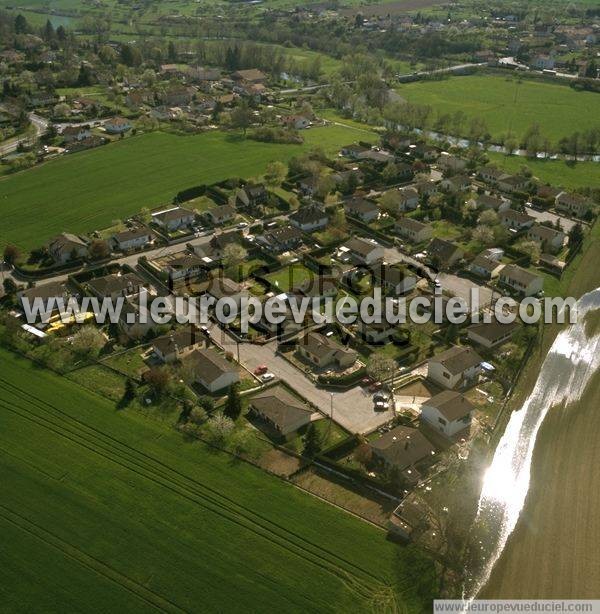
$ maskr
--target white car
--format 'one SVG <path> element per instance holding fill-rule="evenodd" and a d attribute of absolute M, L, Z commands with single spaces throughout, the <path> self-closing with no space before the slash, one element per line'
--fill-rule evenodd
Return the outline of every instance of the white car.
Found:
<path fill-rule="evenodd" d="M 260 376 L 261 381 L 264 383 L 271 381 L 275 378 L 275 375 L 273 373 L 269 372 L 265 373 Z"/>

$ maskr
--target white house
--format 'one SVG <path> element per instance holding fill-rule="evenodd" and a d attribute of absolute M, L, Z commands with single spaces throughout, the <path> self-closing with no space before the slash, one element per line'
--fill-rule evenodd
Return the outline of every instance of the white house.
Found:
<path fill-rule="evenodd" d="M 325 227 L 329 222 L 329 217 L 323 210 L 315 206 L 308 206 L 306 207 L 302 207 L 289 216 L 290 223 L 304 232 L 311 232 Z"/>
<path fill-rule="evenodd" d="M 467 336 L 470 341 L 479 345 L 489 350 L 499 346 L 509 341 L 515 331 L 519 328 L 519 324 L 515 322 L 504 324 L 494 320 L 488 323 L 480 323 L 471 325 L 467 329 Z"/>
<path fill-rule="evenodd" d="M 116 248 L 122 251 L 127 251 L 142 248 L 152 241 L 153 237 L 151 232 L 144 228 L 137 228 L 139 229 L 127 230 L 114 234 L 112 238 L 113 243 Z"/>
<path fill-rule="evenodd" d="M 420 243 L 430 239 L 432 235 L 432 229 L 431 225 L 419 221 L 408 217 L 401 217 L 396 221 L 395 228 L 395 232 L 401 237 L 415 243 Z"/>
<path fill-rule="evenodd" d="M 501 262 L 484 255 L 480 254 L 473 260 L 469 266 L 469 271 L 479 277 L 486 279 L 496 279 L 505 265 Z"/>
<path fill-rule="evenodd" d="M 193 370 L 194 375 L 194 379 L 210 392 L 214 393 L 230 387 L 233 383 L 238 383 L 240 379 L 239 371 L 236 364 L 229 362 L 213 349 L 196 349 L 186 358 L 184 362 L 189 362 Z"/>
<path fill-rule="evenodd" d="M 446 152 L 442 152 L 437 160 L 437 164 L 442 168 L 454 171 L 460 171 L 466 168 L 467 161 L 463 159 L 453 155 Z"/>
<path fill-rule="evenodd" d="M 451 390 L 445 390 L 433 396 L 421 406 L 421 419 L 426 422 L 438 432 L 449 438 L 453 437 L 457 434 L 470 428 L 475 408 L 462 394 Z"/>
<path fill-rule="evenodd" d="M 499 281 L 503 284 L 511 288 L 524 296 L 532 296 L 537 294 L 543 290 L 543 278 L 516 265 L 512 264 L 504 267 L 499 276 Z"/>
<path fill-rule="evenodd" d="M 306 129 L 310 125 L 310 121 L 307 117 L 298 115 L 288 115 L 282 117 L 281 121 L 284 126 L 288 128 L 292 128 L 296 130 Z"/>
<path fill-rule="evenodd" d="M 155 213 L 152 214 L 152 221 L 158 225 L 170 231 L 173 231 L 183 227 L 191 225 L 195 219 L 195 213 L 187 209 L 179 207 L 173 207 L 173 208 Z"/>
<path fill-rule="evenodd" d="M 409 210 L 413 210 L 417 208 L 419 200 L 419 193 L 415 188 L 411 187 L 406 187 L 402 188 L 399 188 L 398 205 L 398 209 L 401 213 Z"/>
<path fill-rule="evenodd" d="M 561 191 L 555 198 L 555 205 L 557 210 L 564 212 L 575 217 L 583 218 L 591 209 L 593 205 L 590 199 L 578 194 Z"/>
<path fill-rule="evenodd" d="M 528 229 L 535 223 L 535 218 L 525 213 L 517 211 L 514 209 L 506 209 L 500 213 L 499 218 L 500 223 L 506 228 L 517 231 Z"/>
<path fill-rule="evenodd" d="M 346 215 L 356 218 L 366 223 L 368 223 L 377 219 L 380 212 L 378 206 L 373 202 L 360 197 L 355 197 L 344 203 L 344 208 Z"/>
<path fill-rule="evenodd" d="M 566 241 L 567 236 L 563 232 L 547 226 L 539 224 L 534 224 L 527 232 L 527 238 L 539 244 L 543 252 L 556 253 L 562 249 Z"/>
<path fill-rule="evenodd" d="M 463 388 L 473 384 L 477 383 L 479 376 L 482 359 L 473 349 L 468 347 L 455 346 L 429 359 L 428 364 L 428 372 L 427 377 L 434 382 L 447 389 L 454 389 Z"/>
<path fill-rule="evenodd" d="M 339 250 L 342 254 L 347 254 L 349 258 L 359 264 L 370 265 L 383 258 L 385 252 L 384 248 L 375 241 L 371 239 L 357 237 L 353 237 L 346 242 Z"/>
<path fill-rule="evenodd" d="M 385 293 L 391 294 L 396 296 L 406 294 L 415 288 L 418 280 L 417 276 L 413 274 L 404 266 L 399 264 L 393 265 L 383 263 L 376 263 L 371 267 L 373 274 L 373 279 L 374 283 L 382 288 Z"/>
<path fill-rule="evenodd" d="M 74 259 L 83 258 L 88 255 L 88 247 L 87 243 L 77 236 L 69 233 L 62 233 L 50 241 L 47 247 L 48 252 L 55 262 L 62 264 Z"/>

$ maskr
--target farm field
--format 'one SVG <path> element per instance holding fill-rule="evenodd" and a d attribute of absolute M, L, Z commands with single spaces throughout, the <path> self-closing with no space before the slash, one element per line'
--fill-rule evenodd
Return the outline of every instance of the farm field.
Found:
<path fill-rule="evenodd" d="M 0 584 L 3 611 L 97 611 L 100 603 L 105 611 L 195 610 L 201 602 L 203 611 L 358 611 L 392 608 L 394 586 L 401 612 L 422 612 L 427 595 L 414 592 L 432 590 L 432 564 L 412 548 L 404 548 L 386 541 L 382 532 L 311 497 L 253 467 L 232 461 L 228 456 L 182 440 L 177 433 L 138 414 L 115 410 L 112 404 L 64 378 L 60 378 L 0 349 L 3 369 L 0 397 L 0 462 L 3 478 L 0 487 L 0 522 L 3 538 L 0 561 L 4 570 Z"/>
<path fill-rule="evenodd" d="M 573 165 L 569 165 L 563 161 L 554 160 L 532 159 L 516 156 L 508 156 L 491 152 L 487 152 L 491 164 L 511 173 L 517 172 L 524 166 L 528 167 L 534 175 L 544 182 L 574 190 L 578 188 L 596 186 L 600 181 L 600 163 L 594 162 L 579 162 Z"/>
<path fill-rule="evenodd" d="M 535 123 L 539 124 L 543 135 L 553 142 L 576 131 L 597 127 L 600 114 L 600 95 L 590 92 L 578 92 L 566 86 L 537 81 L 519 80 L 511 76 L 471 75 L 436 81 L 424 81 L 404 84 L 397 88 L 398 93 L 410 102 L 429 105 L 435 110 L 451 114 L 462 110 L 468 118 L 479 117 L 485 121 L 492 136 L 496 138 L 511 131 L 518 138 L 523 136 L 528 127 Z M 465 131 L 469 130 L 466 122 Z"/>
<path fill-rule="evenodd" d="M 0 245 L 11 242 L 26 250 L 33 249 L 61 231 L 85 233 L 110 225 L 113 220 L 122 219 L 139 211 L 143 207 L 152 208 L 170 201 L 179 190 L 204 183 L 210 183 L 234 176 L 246 178 L 261 175 L 269 162 L 276 160 L 286 161 L 313 147 L 320 147 L 331 154 L 347 142 L 369 139 L 369 135 L 349 127 L 331 126 L 305 131 L 305 144 L 297 145 L 259 143 L 233 134 L 214 132 L 191 136 L 179 136 L 157 132 L 133 137 L 96 149 L 63 157 L 26 171 L 0 179 L 0 211 L 3 217 Z"/>

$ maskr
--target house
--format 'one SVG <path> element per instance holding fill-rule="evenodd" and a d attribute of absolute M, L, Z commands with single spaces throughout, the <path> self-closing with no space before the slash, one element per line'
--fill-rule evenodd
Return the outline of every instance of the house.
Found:
<path fill-rule="evenodd" d="M 311 176 L 306 178 L 301 179 L 298 183 L 298 187 L 302 195 L 307 196 L 313 196 L 317 192 L 319 184 L 319 177 Z"/>
<path fill-rule="evenodd" d="M 130 299 L 125 301 L 118 315 L 119 318 L 118 325 L 121 331 L 130 338 L 138 340 L 153 332 L 159 325 L 155 323 L 150 311 L 145 303 L 139 301 L 138 294 Z"/>
<path fill-rule="evenodd" d="M 357 167 L 351 167 L 346 170 L 331 173 L 330 177 L 335 183 L 336 187 L 342 189 L 346 186 L 350 186 L 352 185 L 357 186 L 363 183 L 364 179 L 364 173 Z"/>
<path fill-rule="evenodd" d="M 543 289 L 543 278 L 516 265 L 511 264 L 504 267 L 499 277 L 499 281 L 506 286 L 511 288 L 524 296 L 532 296 L 540 293 Z"/>
<path fill-rule="evenodd" d="M 236 207 L 240 208 L 252 208 L 266 203 L 268 195 L 268 192 L 263 184 L 256 185 L 246 185 L 236 193 Z"/>
<path fill-rule="evenodd" d="M 471 178 L 466 175 L 460 174 L 441 180 L 440 185 L 441 189 L 448 192 L 455 193 L 468 190 L 471 185 Z"/>
<path fill-rule="evenodd" d="M 436 182 L 430 181 L 420 181 L 415 184 L 415 188 L 416 188 L 420 196 L 430 196 L 438 192 L 438 186 Z"/>
<path fill-rule="evenodd" d="M 533 60 L 530 67 L 539 70 L 553 70 L 555 66 L 555 62 L 554 58 L 548 55 L 537 55 Z"/>
<path fill-rule="evenodd" d="M 240 378 L 239 371 L 237 365 L 229 362 L 215 350 L 210 348 L 206 349 L 196 349 L 189 354 L 184 360 L 184 364 L 189 364 L 193 371 L 194 380 L 211 393 L 215 393 L 230 387 L 232 385 L 239 382 Z"/>
<path fill-rule="evenodd" d="M 305 206 L 300 208 L 289 216 L 289 221 L 294 227 L 298 228 L 304 232 L 311 232 L 318 229 L 324 228 L 329 222 L 329 218 L 325 211 L 316 206 Z"/>
<path fill-rule="evenodd" d="M 339 248 L 339 252 L 342 258 L 346 256 L 358 264 L 369 265 L 383 258 L 385 252 L 384 248 L 375 241 L 371 239 L 356 237 L 350 239 Z"/>
<path fill-rule="evenodd" d="M 437 165 L 441 168 L 446 170 L 450 170 L 456 172 L 461 171 L 465 169 L 467 165 L 467 161 L 463 159 L 443 151 L 437 159 Z"/>
<path fill-rule="evenodd" d="M 319 275 L 315 275 L 306 279 L 298 285 L 293 287 L 290 292 L 298 297 L 318 298 L 320 300 L 336 297 L 338 293 L 337 278 Z"/>
<path fill-rule="evenodd" d="M 174 253 L 155 262 L 159 265 L 160 270 L 167 274 L 169 281 L 180 281 L 186 279 L 191 279 L 199 277 L 207 271 L 207 264 L 204 259 L 194 254 L 182 253 Z"/>
<path fill-rule="evenodd" d="M 261 71 L 257 69 L 248 69 L 244 70 L 239 70 L 231 74 L 231 78 L 237 82 L 242 82 L 254 84 L 265 84 L 267 80 L 267 76 Z"/>
<path fill-rule="evenodd" d="M 556 198 L 562 191 L 561 189 L 553 186 L 547 185 L 539 185 L 537 188 L 537 197 L 555 203 Z"/>
<path fill-rule="evenodd" d="M 414 173 L 411 165 L 403 162 L 400 162 L 395 165 L 396 171 L 396 181 L 406 181 L 410 180 L 414 177 Z"/>
<path fill-rule="evenodd" d="M 498 197 L 486 194 L 478 194 L 469 202 L 473 209 L 494 210 L 496 213 L 500 213 L 510 208 L 511 201 L 503 197 Z"/>
<path fill-rule="evenodd" d="M 344 203 L 344 209 L 347 216 L 356 218 L 365 223 L 369 223 L 379 218 L 379 207 L 373 202 L 361 197 L 354 197 Z"/>
<path fill-rule="evenodd" d="M 418 143 L 411 147 L 411 153 L 415 156 L 429 162 L 435 161 L 438 156 L 438 150 L 434 147 L 431 146 L 424 143 Z"/>
<path fill-rule="evenodd" d="M 16 295 L 20 302 L 20 306 L 24 311 L 25 301 L 32 307 L 37 298 L 43 301 L 46 306 L 50 307 L 49 300 L 53 298 L 62 302 L 66 305 L 71 294 L 65 282 L 61 281 L 52 281 L 50 282 L 38 284 L 31 288 L 21 289 L 17 291 Z"/>
<path fill-rule="evenodd" d="M 499 169 L 493 166 L 483 166 L 478 172 L 479 177 L 488 183 L 496 185 L 500 179 L 502 177 L 506 174 Z"/>
<path fill-rule="evenodd" d="M 274 386 L 252 397 L 249 402 L 249 415 L 260 420 L 278 436 L 287 439 L 291 438 L 298 430 L 310 424 L 313 411 L 281 386 Z"/>
<path fill-rule="evenodd" d="M 209 208 L 205 213 L 205 214 L 210 220 L 214 225 L 220 225 L 230 221 L 234 219 L 236 215 L 236 209 L 230 205 L 226 204 Z"/>
<path fill-rule="evenodd" d="M 115 117 L 105 121 L 104 124 L 105 131 L 110 134 L 123 134 L 132 128 L 131 123 L 127 120 L 121 117 Z"/>
<path fill-rule="evenodd" d="M 467 329 L 467 336 L 470 341 L 483 347 L 488 350 L 499 346 L 510 340 L 515 331 L 519 328 L 519 324 L 514 322 L 503 324 L 495 320 L 488 323 L 480 323 L 471 325 Z"/>
<path fill-rule="evenodd" d="M 499 214 L 499 221 L 504 227 L 517 232 L 530 228 L 535 222 L 535 218 L 525 213 L 517 211 L 514 209 L 506 209 Z"/>
<path fill-rule="evenodd" d="M 239 310 L 242 298 L 242 297 L 247 295 L 247 293 L 240 284 L 226 277 L 215 277 L 210 282 L 206 291 L 217 300 L 226 299 L 234 302 Z"/>
<path fill-rule="evenodd" d="M 479 254 L 469 265 L 468 270 L 473 274 L 484 279 L 488 280 L 497 278 L 500 272 L 505 265 L 504 264 L 485 255 Z"/>
<path fill-rule="evenodd" d="M 428 424 L 438 432 L 449 438 L 451 438 L 458 434 L 470 428 L 475 409 L 473 405 L 468 401 L 464 395 L 452 390 L 446 390 L 435 395 L 421 405 L 421 419 Z"/>
<path fill-rule="evenodd" d="M 277 227 L 264 233 L 263 235 L 257 237 L 257 241 L 269 249 L 272 249 L 275 253 L 279 253 L 297 248 L 304 242 L 304 235 L 298 228 L 291 226 Z"/>
<path fill-rule="evenodd" d="M 564 212 L 574 217 L 583 218 L 592 210 L 593 204 L 590 199 L 578 194 L 564 191 L 558 194 L 555 199 L 555 206 L 558 211 Z"/>
<path fill-rule="evenodd" d="M 468 347 L 455 346 L 429 359 L 427 365 L 427 376 L 430 380 L 446 389 L 452 389 L 463 388 L 477 383 L 479 376 L 482 359 L 472 348 Z"/>
<path fill-rule="evenodd" d="M 66 126 L 63 130 L 61 134 L 65 143 L 70 143 L 74 141 L 81 141 L 91 136 L 91 132 L 88 125 L 83 126 Z"/>
<path fill-rule="evenodd" d="M 355 364 L 358 356 L 357 352 L 340 344 L 333 339 L 316 332 L 309 332 L 298 340 L 297 350 L 300 356 L 308 361 L 318 368 L 322 369 L 334 365 L 339 369 L 346 369 Z"/>
<path fill-rule="evenodd" d="M 419 194 L 417 190 L 413 187 L 398 188 L 399 197 L 398 195 L 398 209 L 401 213 L 409 210 L 413 210 L 417 208 L 419 201 Z"/>
<path fill-rule="evenodd" d="M 373 460 L 383 467 L 410 474 L 418 466 L 422 466 L 431 463 L 435 456 L 435 448 L 423 434 L 417 428 L 401 425 L 392 429 L 377 439 L 371 440 L 370 445 Z"/>
<path fill-rule="evenodd" d="M 230 230 L 225 232 L 221 232 L 212 236 L 208 244 L 205 243 L 193 245 L 193 252 L 206 260 L 204 261 L 208 264 L 212 261 L 220 261 L 224 255 L 226 247 L 233 244 L 241 244 L 243 236 L 241 232 L 237 230 Z"/>
<path fill-rule="evenodd" d="M 111 238 L 112 242 L 116 249 L 123 251 L 128 251 L 142 248 L 152 242 L 153 236 L 151 232 L 144 228 L 138 228 L 136 229 L 130 229 L 116 233 Z"/>
<path fill-rule="evenodd" d="M 559 230 L 540 224 L 535 224 L 527 230 L 527 238 L 539 244 L 543 252 L 550 253 L 558 253 L 563 247 L 567 239 L 566 234 Z"/>
<path fill-rule="evenodd" d="M 174 231 L 186 226 L 190 226 L 195 220 L 195 214 L 193 211 L 180 207 L 176 207 L 169 209 L 152 214 L 152 221 L 159 226 L 164 228 L 169 231 Z"/>
<path fill-rule="evenodd" d="M 64 264 L 71 260 L 85 258 L 88 254 L 88 247 L 87 243 L 77 236 L 69 233 L 62 233 L 50 241 L 47 247 L 49 254 L 57 264 Z"/>
<path fill-rule="evenodd" d="M 195 350 L 201 348 L 204 344 L 205 338 L 197 329 L 195 325 L 191 324 L 176 331 L 172 331 L 166 335 L 157 338 L 153 341 L 152 348 L 156 356 L 164 363 L 170 363 L 181 360 Z"/>
<path fill-rule="evenodd" d="M 503 174 L 499 179 L 497 183 L 499 189 L 505 192 L 512 193 L 525 191 L 528 187 L 530 182 L 528 178 L 516 175 Z"/>
<path fill-rule="evenodd" d="M 365 146 L 360 144 L 354 143 L 355 144 L 348 145 L 341 148 L 340 152 L 342 156 L 356 160 L 360 158 L 361 155 L 368 151 L 370 151 L 370 147 Z"/>
<path fill-rule="evenodd" d="M 145 285 L 140 277 L 134 273 L 124 273 L 122 274 L 110 274 L 91 279 L 85 285 L 90 292 L 99 298 L 106 298 L 115 299 L 120 296 L 127 297 L 137 295 Z"/>
<path fill-rule="evenodd" d="M 410 241 L 413 243 L 420 243 L 430 239 L 432 235 L 432 228 L 430 224 L 427 224 L 411 218 L 405 217 L 401 217 L 397 219 L 394 229 L 396 233 L 401 237 Z"/>
<path fill-rule="evenodd" d="M 393 338 L 396 333 L 396 327 L 392 324 L 387 322 L 385 318 L 380 322 L 375 321 L 371 323 L 366 323 L 360 318 L 358 322 L 358 331 L 360 335 L 367 343 L 376 344 L 387 343 Z"/>
<path fill-rule="evenodd" d="M 172 87 L 165 91 L 160 97 L 163 103 L 169 106 L 180 107 L 189 105 L 197 91 L 193 88 L 180 85 Z"/>
<path fill-rule="evenodd" d="M 463 250 L 459 247 L 448 241 L 435 237 L 437 238 L 432 239 L 427 248 L 428 259 L 433 265 L 442 269 L 449 269 L 461 260 L 464 256 Z"/>
<path fill-rule="evenodd" d="M 385 293 L 396 296 L 405 294 L 413 290 L 416 286 L 418 280 L 417 276 L 411 273 L 406 266 L 399 264 L 392 265 L 384 262 L 376 263 L 371 267 L 374 285 L 381 287 Z"/>
<path fill-rule="evenodd" d="M 286 115 L 281 118 L 281 122 L 283 126 L 290 129 L 301 130 L 307 128 L 310 124 L 310 120 L 306 117 L 298 115 Z"/>

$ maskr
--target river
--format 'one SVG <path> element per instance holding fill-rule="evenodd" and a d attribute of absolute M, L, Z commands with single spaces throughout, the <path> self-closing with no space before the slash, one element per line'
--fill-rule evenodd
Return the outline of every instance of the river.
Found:
<path fill-rule="evenodd" d="M 581 297 L 578 303 L 578 322 L 564 329 L 556 338 L 543 363 L 534 388 L 520 410 L 513 412 L 484 478 L 475 525 L 478 537 L 484 536 L 479 542 L 480 556 L 478 571 L 474 572 L 464 593 L 472 599 L 486 585 L 491 573 L 519 519 L 529 490 L 532 458 L 538 432 L 547 414 L 553 407 L 561 411 L 580 399 L 592 377 L 600 366 L 600 334 L 588 335 L 584 320 L 586 313 L 600 308 L 600 288 Z"/>

